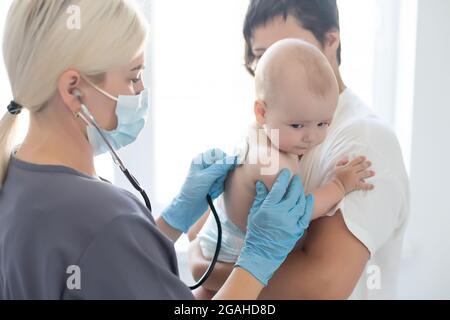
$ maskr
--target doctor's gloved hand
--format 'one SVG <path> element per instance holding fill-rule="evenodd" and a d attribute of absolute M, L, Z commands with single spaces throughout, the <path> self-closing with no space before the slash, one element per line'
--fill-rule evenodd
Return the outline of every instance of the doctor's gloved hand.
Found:
<path fill-rule="evenodd" d="M 279 268 L 309 225 L 312 215 L 314 200 L 312 196 L 306 197 L 300 178 L 295 175 L 289 183 L 291 175 L 289 170 L 283 170 L 278 177 L 269 194 L 263 183 L 258 181 L 256 185 L 256 197 L 249 214 L 246 237 L 242 251 L 235 266 L 240 267 L 248 271 L 263 284 L 267 285 L 274 272 Z"/>
<path fill-rule="evenodd" d="M 222 151 L 218 149 L 212 149 L 194 158 L 191 164 L 188 175 L 179 193 L 168 207 L 162 212 L 162 216 L 165 221 L 174 228 L 186 233 L 189 229 L 208 209 L 207 196 L 209 193 L 213 200 L 220 196 L 224 190 L 224 184 L 229 172 L 235 168 L 237 163 L 237 156 L 228 156 Z"/>

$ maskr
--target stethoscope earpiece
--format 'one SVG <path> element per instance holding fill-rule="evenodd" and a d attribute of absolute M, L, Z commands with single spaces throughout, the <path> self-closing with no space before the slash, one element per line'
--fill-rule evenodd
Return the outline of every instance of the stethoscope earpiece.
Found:
<path fill-rule="evenodd" d="M 76 88 L 73 92 L 73 95 L 78 98 L 79 101 L 81 105 L 81 110 L 74 115 L 79 118 L 80 118 L 88 125 L 92 124 L 92 122 L 94 122 L 93 118 L 87 108 L 83 103 L 82 100 L 82 96 L 81 92 L 77 89 Z"/>
<path fill-rule="evenodd" d="M 80 101 L 81 103 L 81 96 L 82 98 L 81 92 L 77 89 L 76 88 L 73 92 L 74 96 L 76 96 Z"/>

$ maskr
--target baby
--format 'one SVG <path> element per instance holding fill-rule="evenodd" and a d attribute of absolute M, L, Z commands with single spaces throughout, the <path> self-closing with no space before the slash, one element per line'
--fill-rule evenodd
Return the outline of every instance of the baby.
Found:
<path fill-rule="evenodd" d="M 299 174 L 299 164 L 303 155 L 324 141 L 338 103 L 339 91 L 337 82 L 332 69 L 324 55 L 315 47 L 301 40 L 287 39 L 279 42 L 270 47 L 258 63 L 255 82 L 256 96 L 254 111 L 256 122 L 248 133 L 246 146 L 241 153 L 241 165 L 231 173 L 226 181 L 224 194 L 215 201 L 215 207 L 221 219 L 223 233 L 221 250 L 218 260 L 222 262 L 235 263 L 244 243 L 248 214 L 255 197 L 255 183 L 261 180 L 270 189 L 281 170 L 287 168 L 294 174 Z M 358 190 L 371 190 L 374 186 L 364 181 L 376 174 L 368 169 L 371 164 L 362 156 L 351 161 L 344 159 L 336 165 L 334 176 L 320 188 L 311 192 L 315 200 L 312 219 L 316 219 L 329 213 L 348 193 Z M 205 258 L 211 259 L 214 254 L 217 238 L 217 227 L 211 214 L 197 237 L 198 241 L 193 243 L 200 246 L 201 252 Z"/>

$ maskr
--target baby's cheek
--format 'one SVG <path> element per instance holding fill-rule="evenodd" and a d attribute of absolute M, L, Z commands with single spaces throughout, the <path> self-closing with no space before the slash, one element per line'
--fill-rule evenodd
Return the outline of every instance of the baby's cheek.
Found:
<path fill-rule="evenodd" d="M 292 148 L 293 150 L 297 145 L 297 141 L 292 135 L 288 135 L 284 134 L 285 135 L 281 135 L 280 138 L 279 149 L 285 152 L 290 153 L 292 152 Z"/>
<path fill-rule="evenodd" d="M 317 143 L 318 145 L 324 142 L 327 136 L 327 130 L 323 130 L 323 131 L 319 136 L 318 143 Z"/>

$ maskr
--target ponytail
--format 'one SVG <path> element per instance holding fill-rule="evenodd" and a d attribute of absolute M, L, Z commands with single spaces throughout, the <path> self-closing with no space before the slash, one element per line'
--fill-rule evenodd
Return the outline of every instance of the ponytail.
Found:
<path fill-rule="evenodd" d="M 6 175 L 6 173 L 9 163 L 12 150 L 12 144 L 14 137 L 15 132 L 17 123 L 17 115 L 14 115 L 9 112 L 7 112 L 0 121 L 0 189 L 2 188 Z"/>

